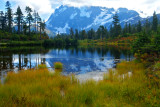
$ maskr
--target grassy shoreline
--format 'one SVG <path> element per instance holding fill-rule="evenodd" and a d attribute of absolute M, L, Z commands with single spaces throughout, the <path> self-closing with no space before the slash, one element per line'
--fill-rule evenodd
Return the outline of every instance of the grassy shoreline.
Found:
<path fill-rule="evenodd" d="M 84 40 L 79 40 L 78 43 L 79 41 L 79 45 L 83 46 L 90 45 L 97 46 L 98 44 L 98 46 L 113 45 L 125 45 L 130 46 L 136 39 L 136 37 L 134 36 L 130 36 L 128 37 L 120 37 L 112 39 L 107 39 L 99 40 L 101 39 L 95 40 L 86 40 L 88 39 Z"/>
<path fill-rule="evenodd" d="M 6 106 L 4 105 L 13 106 L 72 106 L 70 107 L 77 106 L 93 106 L 91 107 L 98 106 L 145 106 L 160 106 L 160 90 L 155 83 L 155 81 L 149 77 L 155 78 L 152 76 L 148 77 L 145 73 L 145 69 L 142 64 L 133 62 L 123 62 L 118 64 L 116 70 L 111 70 L 106 74 L 104 76 L 104 80 L 96 82 L 92 80 L 83 83 L 79 83 L 77 79 L 73 76 L 63 76 L 58 73 L 51 73 L 44 67 L 40 67 L 39 69 L 35 69 L 23 71 L 21 71 L 17 74 L 10 72 L 7 77 L 4 85 L 0 84 L 0 106 Z M 127 73 L 131 71 L 131 74 Z M 158 85 L 160 82 L 158 79 Z"/>
<path fill-rule="evenodd" d="M 40 46 L 45 42 L 43 41 L 11 41 L 4 43 L 0 43 L 0 46 Z"/>
<path fill-rule="evenodd" d="M 77 42 L 78 44 L 76 45 L 81 46 L 89 46 L 87 45 L 91 46 L 89 45 L 94 46 L 99 46 L 114 45 L 126 45 L 128 46 L 132 44 L 136 37 L 135 36 L 132 36 L 128 37 L 121 37 L 113 39 L 107 39 L 99 40 L 101 39 L 93 40 L 86 39 L 84 40 L 78 40 Z M 54 40 L 49 39 L 47 40 L 30 41 L 14 41 L 2 42 L 1 41 L 0 46 L 39 46 L 44 45 L 46 46 L 55 45 Z M 65 44 L 61 41 L 62 42 L 61 45 L 63 45 Z"/>

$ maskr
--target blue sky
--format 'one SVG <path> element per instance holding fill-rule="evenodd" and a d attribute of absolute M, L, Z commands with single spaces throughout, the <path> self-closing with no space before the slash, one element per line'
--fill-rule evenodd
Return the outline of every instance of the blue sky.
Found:
<path fill-rule="evenodd" d="M 33 10 L 37 10 L 42 18 L 46 20 L 49 18 L 49 17 L 54 11 L 57 8 L 61 5 L 66 5 L 78 7 L 83 6 L 96 6 L 111 7 L 115 8 L 124 7 L 138 11 L 141 15 L 143 17 L 151 16 L 155 10 L 158 13 L 160 13 L 160 0 L 9 0 L 12 6 L 14 13 L 18 5 L 19 5 L 25 14 L 24 9 L 25 11 L 25 6 L 30 6 Z M 8 0 L 0 0 L 0 10 L 3 10 L 4 12 L 5 6 L 5 2 Z M 140 12 L 143 11 L 143 14 Z"/>
<path fill-rule="evenodd" d="M 5 8 L 5 4 L 3 0 L 0 0 L 0 10 L 3 10 Z"/>

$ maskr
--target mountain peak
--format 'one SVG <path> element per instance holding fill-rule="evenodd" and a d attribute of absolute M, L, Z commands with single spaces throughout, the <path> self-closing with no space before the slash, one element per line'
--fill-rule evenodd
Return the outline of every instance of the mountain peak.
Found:
<path fill-rule="evenodd" d="M 105 26 L 109 29 L 110 25 L 111 25 L 113 20 L 112 18 L 116 11 L 117 11 L 120 21 L 121 25 L 124 26 L 126 22 L 128 22 L 132 24 L 136 23 L 137 21 L 141 19 L 138 12 L 137 12 L 133 10 L 129 10 L 126 8 L 120 8 L 116 10 L 113 8 L 100 7 L 96 6 L 92 6 L 88 7 L 88 6 L 79 7 L 75 7 L 71 6 L 61 5 L 60 7 L 55 10 L 55 11 L 50 17 L 46 24 L 47 24 L 47 28 L 53 32 L 58 33 L 69 33 L 69 29 L 71 28 L 81 30 L 83 29 L 88 30 L 92 28 L 96 30 L 100 25 L 104 25 Z"/>

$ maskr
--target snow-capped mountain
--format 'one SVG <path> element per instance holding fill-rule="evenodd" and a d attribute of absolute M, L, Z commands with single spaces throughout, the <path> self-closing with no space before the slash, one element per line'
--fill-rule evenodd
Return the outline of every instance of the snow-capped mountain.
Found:
<path fill-rule="evenodd" d="M 71 28 L 81 30 L 86 29 L 84 30 L 88 30 L 92 28 L 96 30 L 100 25 L 105 25 L 108 29 L 112 23 L 113 19 L 113 15 L 117 12 L 118 15 L 120 20 L 120 23 L 122 27 L 124 26 L 126 22 L 133 24 L 137 23 L 138 21 L 142 19 L 139 14 L 139 13 L 133 10 L 129 10 L 125 8 L 120 8 L 115 10 L 114 8 L 98 7 L 90 6 L 92 7 L 77 7 L 63 6 L 63 5 L 56 9 L 55 11 L 50 17 L 46 23 L 47 26 L 48 27 L 46 28 L 55 33 L 69 33 L 69 29 Z"/>

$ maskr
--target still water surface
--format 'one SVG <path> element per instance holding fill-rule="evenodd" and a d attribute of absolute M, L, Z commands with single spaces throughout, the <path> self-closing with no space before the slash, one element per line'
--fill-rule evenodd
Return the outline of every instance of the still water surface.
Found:
<path fill-rule="evenodd" d="M 64 64 L 64 68 L 62 72 L 63 75 L 74 74 L 78 77 L 76 78 L 85 79 L 90 78 L 95 79 L 97 80 L 102 79 L 104 71 L 106 73 L 108 69 L 113 68 L 115 67 L 117 62 L 120 60 L 126 60 L 128 61 L 133 59 L 133 55 L 130 51 L 129 49 L 125 49 L 122 47 L 123 48 L 108 46 L 104 46 L 102 47 L 97 47 L 79 48 L 75 47 L 61 48 L 55 48 L 35 47 L 16 47 L 4 48 L 0 48 L 0 74 L 1 78 L 9 72 L 11 71 L 18 72 L 18 70 L 35 68 L 39 64 L 46 64 L 49 68 L 54 70 L 54 62 L 60 62 Z"/>

